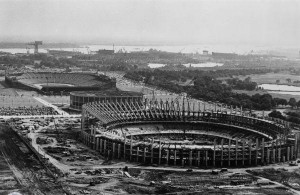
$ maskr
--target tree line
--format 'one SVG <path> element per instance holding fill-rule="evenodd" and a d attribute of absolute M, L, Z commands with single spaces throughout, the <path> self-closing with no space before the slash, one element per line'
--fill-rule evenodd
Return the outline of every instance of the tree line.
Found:
<path fill-rule="evenodd" d="M 237 89 L 237 88 L 250 90 L 255 89 L 255 83 L 251 82 L 249 78 L 247 78 L 243 81 L 232 79 L 226 84 L 216 78 L 223 77 L 231 77 L 240 75 L 259 74 L 264 74 L 271 71 L 267 69 L 262 70 L 254 69 L 245 69 L 243 70 L 227 70 L 205 71 L 197 70 L 192 71 L 188 70 L 180 71 L 164 71 L 160 70 L 148 71 L 145 70 L 141 71 L 128 72 L 125 77 L 133 80 L 143 82 L 146 84 L 153 85 L 176 93 L 180 93 L 184 92 L 194 98 L 206 101 L 216 101 L 230 105 L 237 106 L 242 106 L 245 108 L 259 110 L 269 110 L 278 105 L 287 105 L 287 100 L 279 98 L 274 98 L 269 94 L 256 94 L 251 96 L 243 93 L 241 94 L 233 92 L 232 89 Z M 192 78 L 193 84 L 185 86 L 179 85 L 173 81 L 180 81 Z"/>

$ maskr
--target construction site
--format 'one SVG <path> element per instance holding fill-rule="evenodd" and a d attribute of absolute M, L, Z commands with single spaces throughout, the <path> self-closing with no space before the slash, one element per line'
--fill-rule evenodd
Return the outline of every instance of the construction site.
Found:
<path fill-rule="evenodd" d="M 298 179 L 298 142 L 297 131 L 290 131 L 286 123 L 282 121 L 273 122 L 250 117 L 242 108 L 226 106 L 215 103 L 202 102 L 186 98 L 186 94 L 175 94 L 165 91 L 144 86 L 122 78 L 122 74 L 112 72 L 106 75 L 116 79 L 118 89 L 134 91 L 139 93 L 110 92 L 92 93 L 77 92 L 69 96 L 43 96 L 34 92 L 11 88 L 1 91 L 7 93 L 24 94 L 23 96 L 3 95 L 3 109 L 7 115 L 1 115 L 1 181 L 0 195 L 15 192 L 23 194 L 167 194 L 264 194 L 270 195 L 277 194 L 284 195 L 297 194 L 300 183 Z M 76 110 L 82 110 L 82 114 L 71 114 L 62 110 L 60 105 L 77 106 Z M 15 105 L 25 105 L 27 100 L 32 108 L 22 108 L 25 112 L 16 112 Z M 56 113 L 34 113 L 45 110 L 44 105 Z M 90 101 L 94 98 L 99 98 L 97 102 Z M 8 107 L 15 112 L 8 113 Z"/>

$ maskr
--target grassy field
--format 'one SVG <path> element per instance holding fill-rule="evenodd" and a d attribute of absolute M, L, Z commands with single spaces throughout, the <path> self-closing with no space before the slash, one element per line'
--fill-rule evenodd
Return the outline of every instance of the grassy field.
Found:
<path fill-rule="evenodd" d="M 278 73 L 269 73 L 262 75 L 254 74 L 256 75 L 238 76 L 239 79 L 243 80 L 249 76 L 253 82 L 255 82 L 259 84 L 276 84 L 276 80 L 280 80 L 280 83 L 278 84 L 289 84 L 286 79 L 291 79 L 291 81 L 290 85 L 299 86 L 300 86 L 300 83 L 293 83 L 293 81 L 295 81 L 300 80 L 300 76 L 298 75 L 292 75 L 288 72 L 282 72 Z"/>
<path fill-rule="evenodd" d="M 282 98 L 288 100 L 291 98 L 295 98 L 297 102 L 298 101 L 300 100 L 300 95 L 283 94 L 276 92 L 272 92 L 264 90 L 253 91 L 241 90 L 233 90 L 233 92 L 240 93 L 244 93 L 251 96 L 257 94 L 257 93 L 261 95 L 264 94 L 269 94 L 274 98 Z"/>

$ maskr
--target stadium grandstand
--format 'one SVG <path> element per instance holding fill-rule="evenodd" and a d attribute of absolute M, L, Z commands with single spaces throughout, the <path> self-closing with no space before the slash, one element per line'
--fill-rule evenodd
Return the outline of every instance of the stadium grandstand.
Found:
<path fill-rule="evenodd" d="M 98 151 L 103 155 L 111 159 L 116 159 L 147 164 L 165 165 L 172 166 L 207 167 L 238 167 L 263 165 L 288 161 L 297 159 L 298 151 L 298 135 L 292 135 L 290 131 L 284 124 L 280 124 L 272 121 L 247 116 L 242 112 L 230 112 L 214 109 L 210 110 L 204 109 L 202 110 L 193 103 L 191 103 L 187 100 L 182 102 L 174 101 L 165 101 L 149 100 L 145 99 L 144 101 L 126 102 L 91 102 L 83 105 L 82 112 L 82 125 L 81 138 L 85 144 Z"/>
<path fill-rule="evenodd" d="M 117 103 L 117 102 L 121 103 L 122 102 L 129 101 L 133 102 L 138 101 L 142 101 L 143 99 L 143 94 L 138 92 L 125 91 L 121 91 L 116 89 L 110 89 L 112 90 L 98 91 L 79 91 L 71 92 L 70 95 L 70 109 L 78 110 L 81 111 L 82 107 L 82 105 L 91 102 L 104 102 L 108 101 Z"/>
<path fill-rule="evenodd" d="M 17 75 L 10 75 L 5 77 L 5 82 L 11 87 L 37 91 L 43 94 L 56 94 L 67 93 L 73 91 L 79 91 L 104 90 L 114 88 L 116 87 L 116 81 L 107 77 L 103 75 L 90 74 L 76 73 L 53 73 L 49 72 L 41 73 L 43 72 L 35 73 L 29 72 L 31 73 L 25 73 Z"/>

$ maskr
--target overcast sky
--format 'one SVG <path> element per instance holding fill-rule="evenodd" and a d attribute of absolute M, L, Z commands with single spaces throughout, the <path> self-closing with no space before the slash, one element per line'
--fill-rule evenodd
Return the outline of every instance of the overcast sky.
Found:
<path fill-rule="evenodd" d="M 89 0 L 0 0 L 0 41 L 23 41 L 42 40 L 46 42 L 51 42 L 108 43 L 112 42 L 134 44 L 205 44 L 245 44 L 280 45 L 300 45 L 300 0 L 196 0 Z"/>

